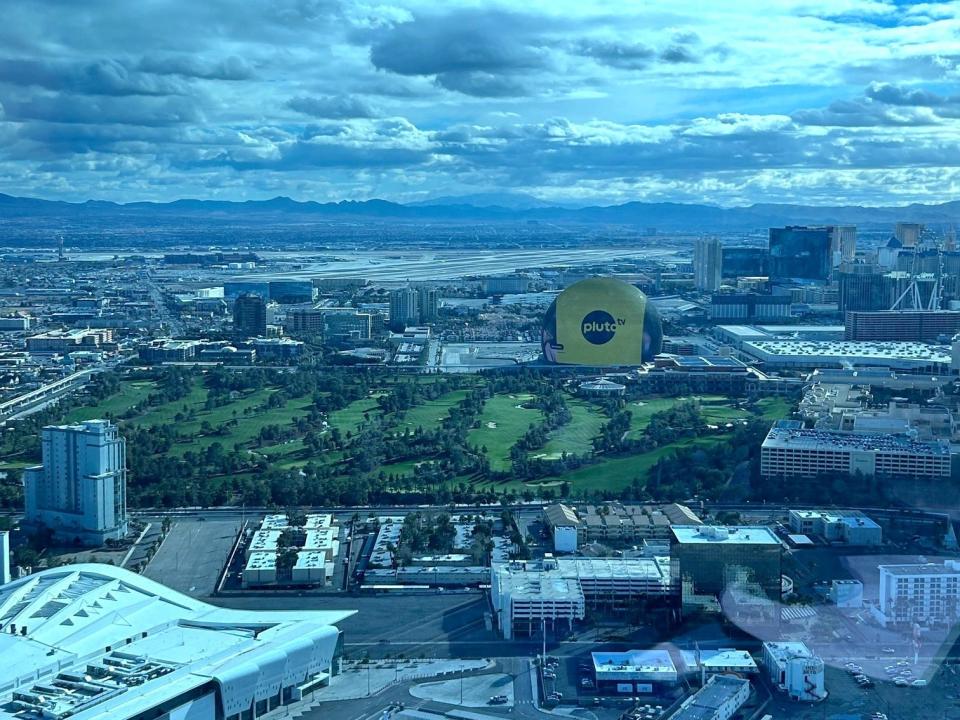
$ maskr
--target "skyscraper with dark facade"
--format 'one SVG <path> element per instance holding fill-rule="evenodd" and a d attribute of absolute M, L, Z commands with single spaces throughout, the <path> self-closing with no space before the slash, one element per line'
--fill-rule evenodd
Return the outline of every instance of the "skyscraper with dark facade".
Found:
<path fill-rule="evenodd" d="M 234 305 L 233 320 L 234 327 L 237 332 L 254 336 L 262 336 L 266 334 L 267 319 L 266 302 L 260 295 L 250 294 L 244 294 L 237 298 Z"/>
<path fill-rule="evenodd" d="M 763 277 L 769 274 L 769 248 L 749 247 L 736 247 L 724 246 L 721 259 L 722 277 L 729 278 L 752 277 Z"/>
<path fill-rule="evenodd" d="M 787 280 L 826 281 L 830 276 L 832 265 L 832 253 L 833 241 L 831 227 L 788 226 L 783 228 L 769 228 L 770 276 L 772 280 Z"/>

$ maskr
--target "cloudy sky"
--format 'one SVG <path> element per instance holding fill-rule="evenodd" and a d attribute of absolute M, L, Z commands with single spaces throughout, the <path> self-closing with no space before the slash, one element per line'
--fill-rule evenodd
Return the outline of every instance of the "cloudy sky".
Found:
<path fill-rule="evenodd" d="M 727 0 L 696 2 L 677 0 L 526 0 L 522 2 L 286 0 L 5 0 L 0 32 L 0 192 L 64 199 L 167 200 L 182 197 L 261 199 L 280 195 L 320 201 L 379 197 L 399 201 L 512 190 L 553 202 L 592 203 L 665 200 L 735 205 L 765 202 L 896 204 L 960 199 L 960 2 L 918 3 L 865 0 Z"/>

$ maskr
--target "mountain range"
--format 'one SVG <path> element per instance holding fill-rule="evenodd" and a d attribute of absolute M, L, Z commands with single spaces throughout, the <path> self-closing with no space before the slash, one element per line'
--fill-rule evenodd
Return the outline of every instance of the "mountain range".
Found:
<path fill-rule="evenodd" d="M 78 203 L 12 196 L 0 193 L 0 219 L 89 220 L 115 218 L 145 222 L 152 219 L 199 218 L 242 221 L 253 220 L 278 223 L 344 219 L 378 221 L 383 220 L 439 222 L 531 222 L 538 221 L 562 223 L 628 225 L 661 230 L 718 231 L 748 230 L 787 224 L 853 224 L 863 227 L 889 227 L 897 221 L 919 222 L 931 225 L 960 224 L 960 200 L 937 204 L 913 204 L 905 206 L 815 206 L 795 204 L 761 204 L 726 208 L 704 204 L 630 202 L 618 205 L 573 207 L 549 205 L 531 196 L 506 193 L 496 193 L 440 198 L 408 204 L 401 204 L 379 199 L 325 203 L 296 201 L 283 196 L 265 200 L 235 202 L 231 201 L 184 199 L 165 203 L 147 202 L 118 203 L 94 200 Z"/>

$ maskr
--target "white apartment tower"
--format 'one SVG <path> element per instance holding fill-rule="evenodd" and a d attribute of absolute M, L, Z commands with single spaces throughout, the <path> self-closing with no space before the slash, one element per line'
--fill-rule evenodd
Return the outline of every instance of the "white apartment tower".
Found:
<path fill-rule="evenodd" d="M 710 292 L 716 291 L 721 286 L 722 260 L 722 245 L 717 237 L 700 237 L 695 241 L 694 252 L 694 275 L 695 285 L 697 289 Z"/>
<path fill-rule="evenodd" d="M 97 547 L 109 539 L 120 539 L 127 533 L 125 440 L 119 435 L 118 428 L 107 420 L 89 420 L 79 424 L 45 427 L 42 431 L 42 465 L 25 469 L 23 478 L 25 493 L 25 525 L 48 527 L 59 540 Z"/>

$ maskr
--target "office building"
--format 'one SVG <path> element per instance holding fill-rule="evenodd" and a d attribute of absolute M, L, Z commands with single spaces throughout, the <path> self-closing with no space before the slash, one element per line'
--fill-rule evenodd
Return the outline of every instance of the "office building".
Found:
<path fill-rule="evenodd" d="M 951 338 L 960 332 L 960 311 L 948 310 L 886 310 L 874 312 L 847 312 L 845 319 L 845 340 L 860 341 L 882 340 L 934 342 L 941 338 Z"/>
<path fill-rule="evenodd" d="M 790 642 L 764 642 L 763 647 L 763 664 L 769 675 L 772 684 L 795 700 L 806 702 L 815 702 L 827 698 L 824 680 L 824 664 L 821 658 L 814 655 L 804 643 L 797 641 Z"/>
<path fill-rule="evenodd" d="M 281 304 L 290 304 L 309 303 L 313 301 L 315 294 L 315 290 L 312 281 L 308 280 L 274 280 L 268 282 L 268 295 L 269 299 Z"/>
<path fill-rule="evenodd" d="M 322 335 L 324 332 L 325 310 L 318 308 L 294 308 L 287 311 L 285 317 L 284 328 L 287 333 L 302 335 Z"/>
<path fill-rule="evenodd" d="M 774 424 L 761 446 L 761 475 L 768 477 L 813 477 L 837 474 L 928 479 L 947 480 L 951 477 L 951 454 L 949 444 L 937 442 L 918 442 L 903 436 L 883 434 L 860 434 L 808 429 L 799 426 L 799 422 L 783 421 Z"/>
<path fill-rule="evenodd" d="M 218 608 L 179 593 L 133 572 L 103 564 L 78 564 L 47 570 L 0 587 L 0 651 L 6 672 L 0 685 L 0 720 L 43 718 L 50 720 L 143 720 L 147 718 L 190 720 L 248 720 L 295 715 L 322 699 L 323 690 L 340 671 L 343 639 L 335 624 L 355 613 L 348 611 L 261 612 Z"/>
<path fill-rule="evenodd" d="M 920 244 L 921 236 L 924 230 L 924 225 L 919 223 L 897 222 L 895 226 L 894 236 L 900 243 L 903 248 L 912 248 Z"/>
<path fill-rule="evenodd" d="M 483 283 L 485 295 L 519 294 L 528 292 L 530 285 L 530 278 L 525 275 L 516 274 L 514 275 L 496 276 L 484 278 Z"/>
<path fill-rule="evenodd" d="M 165 338 L 152 340 L 138 347 L 138 355 L 141 360 L 151 363 L 182 362 L 189 362 L 195 358 L 200 341 L 194 340 L 177 340 Z"/>
<path fill-rule="evenodd" d="M 883 625 L 942 624 L 953 625 L 960 617 L 960 562 L 948 560 L 940 564 L 933 563 L 880 565 L 879 601 L 876 616 Z"/>
<path fill-rule="evenodd" d="M 323 335 L 325 341 L 342 341 L 367 340 L 371 339 L 373 332 L 373 316 L 369 313 L 365 313 L 353 311 L 337 312 L 326 311 L 324 315 L 324 326 Z"/>
<path fill-rule="evenodd" d="M 504 638 L 536 634 L 545 623 L 548 628 L 571 628 L 576 621 L 583 619 L 587 608 L 601 609 L 606 612 L 627 612 L 640 601 L 672 603 L 679 597 L 679 586 L 671 573 L 670 560 L 666 557 L 640 558 L 588 558 L 580 557 L 560 558 L 546 557 L 541 561 L 494 562 L 490 570 L 491 598 L 497 623 Z"/>
<path fill-rule="evenodd" d="M 831 250 L 833 261 L 833 266 L 837 267 L 843 262 L 850 262 L 854 260 L 856 253 L 857 230 L 856 226 L 833 226 L 831 229 Z"/>
<path fill-rule="evenodd" d="M 265 281 L 228 281 L 223 284 L 224 293 L 224 297 L 229 299 L 236 298 L 242 295 L 249 294 L 258 295 L 264 298 L 269 298 L 269 282 Z"/>
<path fill-rule="evenodd" d="M 419 323 L 431 323 L 437 321 L 438 311 L 438 292 L 436 288 L 424 286 L 420 286 L 417 290 L 418 296 Z"/>
<path fill-rule="evenodd" d="M 896 300 L 897 281 L 878 265 L 868 264 L 842 264 L 839 272 L 835 273 L 838 284 L 838 305 L 841 312 L 858 311 L 875 311 L 888 310 Z"/>
<path fill-rule="evenodd" d="M 723 248 L 718 238 L 714 237 L 700 237 L 695 240 L 693 257 L 694 269 L 694 279 L 696 288 L 701 291 L 712 292 L 716 291 L 721 286 Z"/>
<path fill-rule="evenodd" d="M 233 313 L 233 323 L 235 332 L 250 336 L 265 336 L 267 331 L 267 314 L 266 301 L 263 296 L 252 294 L 245 294 L 238 297 L 235 301 Z"/>
<path fill-rule="evenodd" d="M 0 331 L 25 331 L 30 328 L 31 318 L 20 316 L 15 316 L 13 317 L 0 317 Z"/>
<path fill-rule="evenodd" d="M 765 321 L 772 322 L 789 320 L 791 316 L 791 298 L 787 295 L 766 295 L 754 293 L 716 293 L 711 296 L 710 316 L 713 321 Z"/>
<path fill-rule="evenodd" d="M 703 687 L 683 702 L 677 712 L 671 716 L 671 720 L 730 720 L 749 698 L 751 691 L 751 684 L 748 679 L 729 675 L 712 675 Z"/>
<path fill-rule="evenodd" d="M 417 290 L 409 287 L 391 290 L 389 297 L 389 317 L 391 325 L 400 326 L 410 326 L 419 323 L 420 312 L 419 305 L 419 295 Z"/>
<path fill-rule="evenodd" d="M 727 278 L 762 277 L 766 278 L 769 273 L 769 248 L 745 247 L 732 247 L 726 244 L 723 248 L 721 257 L 722 263 L 722 277 Z"/>
<path fill-rule="evenodd" d="M 42 526 L 51 530 L 57 539 L 68 542 L 78 541 L 86 546 L 99 546 L 109 539 L 117 540 L 123 538 L 127 531 L 126 498 L 126 465 L 125 442 L 115 425 L 105 420 L 91 420 L 75 425 L 51 426 L 43 428 L 41 438 L 43 465 L 25 468 L 23 476 L 25 500 L 25 524 L 35 528 Z"/>
<path fill-rule="evenodd" d="M 770 274 L 771 279 L 777 281 L 803 280 L 824 282 L 829 278 L 833 264 L 831 249 L 833 244 L 831 228 L 825 227 L 788 226 L 783 228 L 769 228 Z"/>
<path fill-rule="evenodd" d="M 100 350 L 105 345 L 113 344 L 113 331 L 108 329 L 85 329 L 55 330 L 26 338 L 26 348 L 29 353 L 38 354 L 57 353 L 61 354 L 87 350 Z"/>
<path fill-rule="evenodd" d="M 789 510 L 789 520 L 791 528 L 795 533 L 818 536 L 829 542 L 835 542 L 859 546 L 876 546 L 882 544 L 882 529 L 878 524 L 859 510 L 838 510 L 810 509 L 808 510 Z"/>
<path fill-rule="evenodd" d="M 781 543 L 769 528 L 762 526 L 733 526 L 675 525 L 671 528 L 671 560 L 675 562 L 675 570 L 684 584 L 694 594 L 719 596 L 733 583 L 755 583 L 768 598 L 779 600 L 781 590 Z"/>

